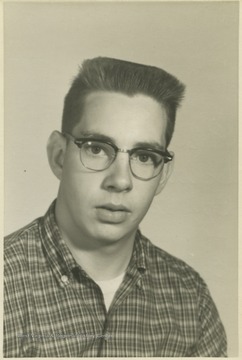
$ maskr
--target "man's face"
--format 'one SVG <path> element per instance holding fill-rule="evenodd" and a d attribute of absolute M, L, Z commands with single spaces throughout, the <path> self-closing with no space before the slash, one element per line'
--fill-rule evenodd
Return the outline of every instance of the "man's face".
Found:
<path fill-rule="evenodd" d="M 134 177 L 130 171 L 128 154 L 119 152 L 115 160 L 110 167 L 102 171 L 96 172 L 85 168 L 80 160 L 79 148 L 70 140 L 66 149 L 62 171 L 58 199 L 66 226 L 72 233 L 76 237 L 103 242 L 115 242 L 122 239 L 133 237 L 141 221 L 145 215 L 154 197 L 164 187 L 160 183 L 164 174 L 148 181 L 143 181 Z M 137 147 L 137 143 L 155 144 L 164 150 L 166 146 L 165 140 L 166 118 L 165 110 L 153 99 L 142 94 L 131 97 L 118 93 L 108 92 L 95 92 L 87 96 L 83 115 L 80 122 L 72 131 L 72 135 L 78 138 L 92 135 L 109 137 L 119 149 L 130 149 Z"/>

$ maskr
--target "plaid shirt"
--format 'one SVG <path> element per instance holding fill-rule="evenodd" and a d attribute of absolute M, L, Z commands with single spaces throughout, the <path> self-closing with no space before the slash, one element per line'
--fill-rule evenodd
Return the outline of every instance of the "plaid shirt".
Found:
<path fill-rule="evenodd" d="M 123 281 L 116 294 L 107 314 L 102 293 L 98 286 L 75 261 L 60 235 L 55 219 L 53 203 L 45 216 L 34 221 L 29 225 L 5 239 L 5 272 L 4 347 L 4 357 L 194 357 L 198 356 L 209 357 L 226 356 L 226 336 L 217 311 L 205 284 L 198 274 L 186 264 L 156 247 L 138 232 L 136 238 L 133 253 Z"/>

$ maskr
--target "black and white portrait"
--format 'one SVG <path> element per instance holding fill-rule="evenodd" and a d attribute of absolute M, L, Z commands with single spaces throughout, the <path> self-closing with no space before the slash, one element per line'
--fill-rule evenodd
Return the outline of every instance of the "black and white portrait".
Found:
<path fill-rule="evenodd" d="M 5 169 L 4 202 L 4 357 L 238 357 L 238 50 L 239 2 L 117 2 L 37 2 L 7 2 L 3 3 L 4 35 L 4 164 Z"/>

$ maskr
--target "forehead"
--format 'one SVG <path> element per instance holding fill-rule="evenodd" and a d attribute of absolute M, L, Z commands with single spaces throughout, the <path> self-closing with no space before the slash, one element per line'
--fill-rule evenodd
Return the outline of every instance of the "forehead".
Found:
<path fill-rule="evenodd" d="M 128 96 L 120 93 L 119 92 L 93 92 L 86 97 L 84 110 L 80 121 L 74 129 L 74 136 L 82 136 L 86 134 L 99 133 L 114 138 L 116 143 L 129 146 L 136 142 L 159 142 L 160 146 L 165 146 L 165 133 L 167 121 L 165 109 L 155 100 L 148 96 L 142 94 L 138 94 L 134 96 Z"/>

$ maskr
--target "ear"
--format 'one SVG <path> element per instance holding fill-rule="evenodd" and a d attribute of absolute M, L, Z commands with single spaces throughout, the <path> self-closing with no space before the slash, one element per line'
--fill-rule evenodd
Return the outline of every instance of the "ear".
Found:
<path fill-rule="evenodd" d="M 67 146 L 65 137 L 58 131 L 53 131 L 55 132 L 52 132 L 48 140 L 47 147 L 47 152 L 49 164 L 51 169 L 54 174 L 59 180 L 61 179 L 64 160 L 66 150 L 66 146 Z"/>
<path fill-rule="evenodd" d="M 158 186 L 156 190 L 155 195 L 157 195 L 162 191 L 166 184 L 168 180 L 172 173 L 174 166 L 174 153 L 172 153 L 173 157 L 172 161 L 170 161 L 164 165 L 161 176 Z"/>

